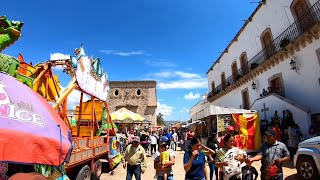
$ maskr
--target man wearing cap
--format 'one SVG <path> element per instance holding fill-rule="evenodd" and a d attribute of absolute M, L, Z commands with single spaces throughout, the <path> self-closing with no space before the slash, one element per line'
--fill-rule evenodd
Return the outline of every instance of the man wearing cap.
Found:
<path fill-rule="evenodd" d="M 247 164 L 251 164 L 252 162 L 261 160 L 261 180 L 270 179 L 282 180 L 283 178 L 282 163 L 286 162 L 290 160 L 290 156 L 289 152 L 287 148 L 283 143 L 276 140 L 277 133 L 273 130 L 272 129 L 267 131 L 266 130 L 267 142 L 263 143 L 260 148 L 258 153 L 255 157 L 251 158 L 248 158 L 246 161 Z"/>
<path fill-rule="evenodd" d="M 169 161 L 166 162 L 163 167 L 160 161 L 160 153 L 158 150 L 154 155 L 154 169 L 156 170 L 157 180 L 163 180 L 164 178 L 163 173 L 167 173 L 167 179 L 169 180 L 173 180 L 173 172 L 172 167 L 175 163 L 175 155 L 173 150 L 172 149 L 168 149 L 169 155 Z M 167 148 L 170 144 L 170 140 L 165 136 L 161 136 L 163 137 L 160 137 L 160 144 L 159 148 L 162 145 L 167 145 Z"/>
<path fill-rule="evenodd" d="M 124 159 L 122 159 L 123 168 L 126 168 L 127 166 L 127 173 L 126 180 L 131 180 L 134 174 L 136 180 L 141 180 L 141 173 L 143 174 L 145 171 L 147 167 L 146 162 L 146 154 L 145 150 L 140 144 L 140 138 L 136 136 L 132 138 L 132 144 L 128 145 L 124 155 Z"/>

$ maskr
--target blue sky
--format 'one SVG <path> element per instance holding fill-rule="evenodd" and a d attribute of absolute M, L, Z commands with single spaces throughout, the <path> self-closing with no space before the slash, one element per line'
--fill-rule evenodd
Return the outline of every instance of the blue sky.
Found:
<path fill-rule="evenodd" d="M 189 118 L 188 110 L 200 100 L 202 95 L 208 90 L 206 72 L 245 22 L 241 21 L 247 19 L 257 5 L 249 1 L 229 0 L 218 1 L 214 0 L 114 0 L 87 1 L 83 0 L 71 1 L 54 0 L 2 1 L 0 8 L 0 15 L 5 15 L 11 20 L 18 20 L 25 23 L 22 32 L 22 37 L 13 45 L 2 52 L 16 57 L 20 52 L 27 62 L 43 62 L 50 59 L 74 53 L 74 49 L 78 47 L 83 43 L 88 56 L 100 57 L 102 65 L 109 75 L 109 80 L 157 80 L 157 86 L 158 112 L 162 112 L 165 116 L 165 120 L 185 120 Z M 60 70 L 54 71 L 59 75 L 62 86 L 66 86 L 70 79 Z M 77 100 L 76 93 L 69 101 Z"/>

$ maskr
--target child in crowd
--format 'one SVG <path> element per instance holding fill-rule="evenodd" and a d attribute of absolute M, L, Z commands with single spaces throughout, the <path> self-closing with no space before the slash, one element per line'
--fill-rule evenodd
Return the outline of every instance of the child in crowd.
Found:
<path fill-rule="evenodd" d="M 169 161 L 169 152 L 166 144 L 161 144 L 160 147 L 160 161 L 163 167 L 164 167 L 165 163 Z M 168 173 L 166 172 L 163 174 L 164 180 L 167 180 L 168 178 Z"/>
<path fill-rule="evenodd" d="M 258 174 L 257 170 L 255 168 L 250 165 L 252 164 L 248 165 L 248 163 L 246 166 L 242 167 L 242 180 L 257 180 Z M 252 176 L 255 175 L 255 177 Z"/>

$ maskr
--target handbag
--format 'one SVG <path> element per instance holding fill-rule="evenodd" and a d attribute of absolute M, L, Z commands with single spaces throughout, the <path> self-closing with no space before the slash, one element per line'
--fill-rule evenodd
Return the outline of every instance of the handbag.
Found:
<path fill-rule="evenodd" d="M 278 175 L 278 173 L 279 169 L 275 163 L 274 163 L 272 165 L 271 163 L 268 173 L 270 177 L 273 177 Z M 274 162 L 274 159 L 275 154 L 276 150 L 275 150 L 273 154 L 272 161 Z M 277 150 L 277 146 L 276 144 L 276 148 Z"/>

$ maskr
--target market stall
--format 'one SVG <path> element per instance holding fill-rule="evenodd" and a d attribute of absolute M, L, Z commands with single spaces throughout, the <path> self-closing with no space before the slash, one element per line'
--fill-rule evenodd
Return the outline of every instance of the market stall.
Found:
<path fill-rule="evenodd" d="M 261 143 L 260 126 L 260 121 L 259 116 L 256 110 L 249 110 L 232 108 L 228 108 L 210 105 L 210 114 L 216 122 L 216 133 L 219 139 L 225 135 L 225 131 L 229 125 L 235 127 L 237 136 L 240 140 L 239 144 L 240 144 L 241 148 L 249 150 L 255 150 L 259 147 Z"/>

